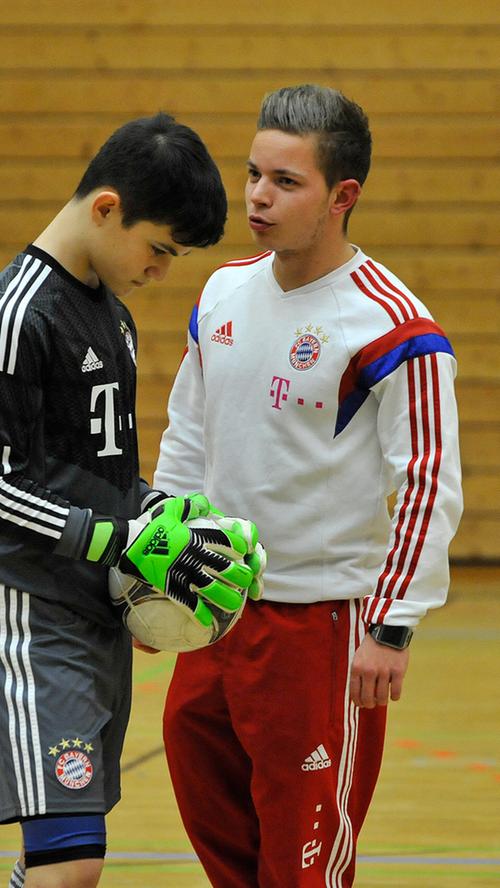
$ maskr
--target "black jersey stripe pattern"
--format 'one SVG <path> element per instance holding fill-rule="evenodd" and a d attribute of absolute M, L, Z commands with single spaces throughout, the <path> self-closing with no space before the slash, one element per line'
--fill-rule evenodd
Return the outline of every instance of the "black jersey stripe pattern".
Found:
<path fill-rule="evenodd" d="M 13 374 L 15 370 L 20 332 L 25 313 L 31 300 L 51 272 L 50 266 L 43 264 L 39 258 L 28 255 L 23 260 L 21 267 L 6 289 L 0 302 L 0 371 Z"/>
<path fill-rule="evenodd" d="M 140 514 L 137 437 L 135 427 L 136 367 L 131 354 L 137 347 L 135 324 L 128 308 L 105 286 L 88 287 L 44 251 L 31 244 L 0 272 L 0 582 L 48 601 L 58 602 L 104 626 L 121 625 L 107 592 L 108 570 L 80 557 L 92 512 L 128 519 Z M 100 360 L 86 373 L 81 366 L 90 347 Z"/>
<path fill-rule="evenodd" d="M 29 493 L 24 490 L 12 486 L 5 479 L 0 477 L 0 518 L 55 539 L 60 539 L 69 514 L 69 509 Z"/>
<path fill-rule="evenodd" d="M 12 473 L 11 460 L 11 445 L 4 445 L 0 455 L 0 520 L 4 520 L 20 529 L 33 531 L 45 538 L 52 538 L 55 542 L 60 539 L 69 514 L 69 507 L 62 506 L 45 496 L 45 491 L 38 491 L 36 483 L 23 479 Z M 29 305 L 51 273 L 52 268 L 38 257 L 26 253 L 16 273 L 6 287 L 0 299 L 0 372 L 10 376 L 15 376 L 19 342 L 24 318 Z"/>

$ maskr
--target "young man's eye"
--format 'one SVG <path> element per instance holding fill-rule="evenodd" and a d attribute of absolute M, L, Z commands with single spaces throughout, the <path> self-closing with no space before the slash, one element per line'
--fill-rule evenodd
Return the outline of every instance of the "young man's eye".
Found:
<path fill-rule="evenodd" d="M 255 181 L 259 178 L 259 174 L 258 171 L 250 168 L 249 170 L 248 168 L 248 176 L 250 180 Z"/>
<path fill-rule="evenodd" d="M 152 251 L 155 256 L 165 255 L 165 250 L 161 248 L 154 245 L 152 245 Z"/>
<path fill-rule="evenodd" d="M 292 179 L 288 177 L 280 177 L 279 182 L 281 184 L 287 186 L 292 186 L 296 184 L 298 184 Z"/>

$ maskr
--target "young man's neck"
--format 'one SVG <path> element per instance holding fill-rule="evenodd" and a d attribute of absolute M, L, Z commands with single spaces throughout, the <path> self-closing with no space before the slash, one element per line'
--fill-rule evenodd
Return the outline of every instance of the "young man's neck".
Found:
<path fill-rule="evenodd" d="M 314 255 L 308 255 L 307 252 L 295 251 L 276 253 L 273 264 L 273 271 L 276 281 L 285 292 L 304 286 L 323 277 L 346 263 L 355 255 L 356 251 L 345 239 L 327 250 L 324 255 L 318 256 L 316 250 Z"/>
<path fill-rule="evenodd" d="M 86 285 L 95 288 L 99 286 L 99 280 L 91 268 L 85 243 L 85 232 L 81 222 L 81 209 L 75 201 L 69 201 L 36 239 L 33 244 L 43 250 L 55 259 L 72 275 Z"/>

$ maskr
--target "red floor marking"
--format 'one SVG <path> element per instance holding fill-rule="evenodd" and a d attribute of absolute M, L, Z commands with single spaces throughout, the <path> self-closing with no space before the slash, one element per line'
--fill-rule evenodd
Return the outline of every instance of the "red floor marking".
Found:
<path fill-rule="evenodd" d="M 395 745 L 401 748 L 410 749 L 416 749 L 421 747 L 422 743 L 418 741 L 410 739 L 402 739 L 395 742 Z"/>
<path fill-rule="evenodd" d="M 456 752 L 452 750 L 434 750 L 429 753 L 435 757 L 445 759 L 452 758 L 457 756 Z"/>

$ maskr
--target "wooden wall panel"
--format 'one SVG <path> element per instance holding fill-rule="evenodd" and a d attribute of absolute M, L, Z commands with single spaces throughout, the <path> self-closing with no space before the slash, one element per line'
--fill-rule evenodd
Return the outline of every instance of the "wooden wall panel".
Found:
<path fill-rule="evenodd" d="M 199 131 L 220 164 L 231 206 L 225 242 L 176 262 L 166 285 L 135 295 L 130 302 L 140 330 L 139 416 L 143 472 L 150 478 L 165 417 L 165 404 L 184 345 L 184 331 L 193 302 L 210 270 L 228 259 L 253 254 L 242 202 L 245 162 L 262 94 L 283 84 L 311 81 L 338 87 L 362 105 L 369 114 L 374 138 L 374 162 L 362 199 L 351 220 L 350 236 L 396 272 L 421 297 L 452 338 L 459 364 L 458 388 L 466 513 L 453 547 L 454 558 L 500 559 L 500 352 L 500 268 L 498 254 L 500 222 L 500 7 L 497 0 L 469 3 L 378 0 L 376 4 L 361 0 L 354 11 L 351 0 L 278 1 L 238 7 L 226 0 L 186 0 L 181 4 L 160 0 L 86 0 L 85 4 L 54 0 L 2 0 L 0 36 L 0 262 L 5 263 L 46 224 L 72 192 L 90 157 L 114 128 L 129 118 L 166 109 Z"/>
<path fill-rule="evenodd" d="M 164 101 L 172 112 L 181 114 L 206 113 L 208 108 L 217 108 L 217 114 L 250 114 L 252 119 L 264 93 L 284 84 L 283 76 L 272 71 L 267 75 L 235 71 L 227 82 L 222 80 L 219 72 L 175 71 L 169 72 L 167 81 L 163 69 L 131 74 L 108 70 L 98 75 L 82 70 L 60 73 L 48 69 L 42 81 L 30 71 L 23 70 L 14 76 L 9 72 L 4 72 L 0 102 L 0 113 L 16 113 L 22 106 L 25 112 L 40 114 L 115 114 L 126 106 L 128 116 L 149 109 Z M 372 114 L 430 114 L 457 113 L 457 91 L 456 74 L 437 73 L 431 82 L 417 70 L 405 77 L 390 71 L 372 71 L 368 77 L 364 71 L 345 73 L 325 72 L 325 76 L 334 77 L 336 86 L 362 101 Z M 461 114 L 485 114 L 499 109 L 500 97 L 494 81 L 490 79 L 468 79 L 460 84 Z M 71 78 L 71 89 L 66 88 L 69 74 Z"/>
<path fill-rule="evenodd" d="M 500 24 L 500 10 L 496 0 L 482 0 L 476 4 L 451 0 L 442 0 L 437 4 L 424 3 L 420 0 L 407 0 L 403 3 L 396 3 L 392 0 L 379 0 L 375 5 L 363 0 L 357 6 L 354 19 L 352 0 L 336 0 L 335 5 L 324 0 L 311 0 L 306 4 L 299 0 L 273 0 L 269 3 L 237 7 L 237 17 L 241 28 L 253 28 L 257 25 L 281 25 L 285 22 L 292 26 L 352 25 L 361 22 L 366 26 L 410 26 L 414 29 L 423 25 L 443 25 L 447 27 L 459 25 L 488 25 Z M 225 25 L 232 21 L 235 10 L 234 3 L 226 0 L 186 0 L 182 3 L 167 2 L 163 0 L 107 0 L 88 0 L 70 3 L 65 0 L 18 0 L 14 2 L 3 0 L 2 17 L 5 24 L 22 25 L 53 25 L 112 26 L 136 24 L 143 25 Z"/>
<path fill-rule="evenodd" d="M 203 27 L 193 24 L 187 27 L 164 25 L 143 26 L 139 32 L 135 25 L 106 28 L 49 25 L 43 28 L 3 28 L 0 34 L 0 70 L 83 70 L 91 68 L 103 70 L 196 70 L 220 70 L 222 61 L 225 68 L 238 71 L 248 69 L 250 60 L 257 60 L 266 68 L 279 68 L 285 72 L 295 72 L 298 68 L 366 70 L 423 69 L 467 72 L 495 69 L 500 55 L 500 35 L 496 29 L 468 29 L 467 40 L 462 30 L 453 27 L 444 29 L 424 28 L 409 29 L 379 28 L 374 35 L 373 29 L 358 25 L 292 28 L 282 25 L 267 28 L 260 25 L 245 29 L 237 25 Z"/>

